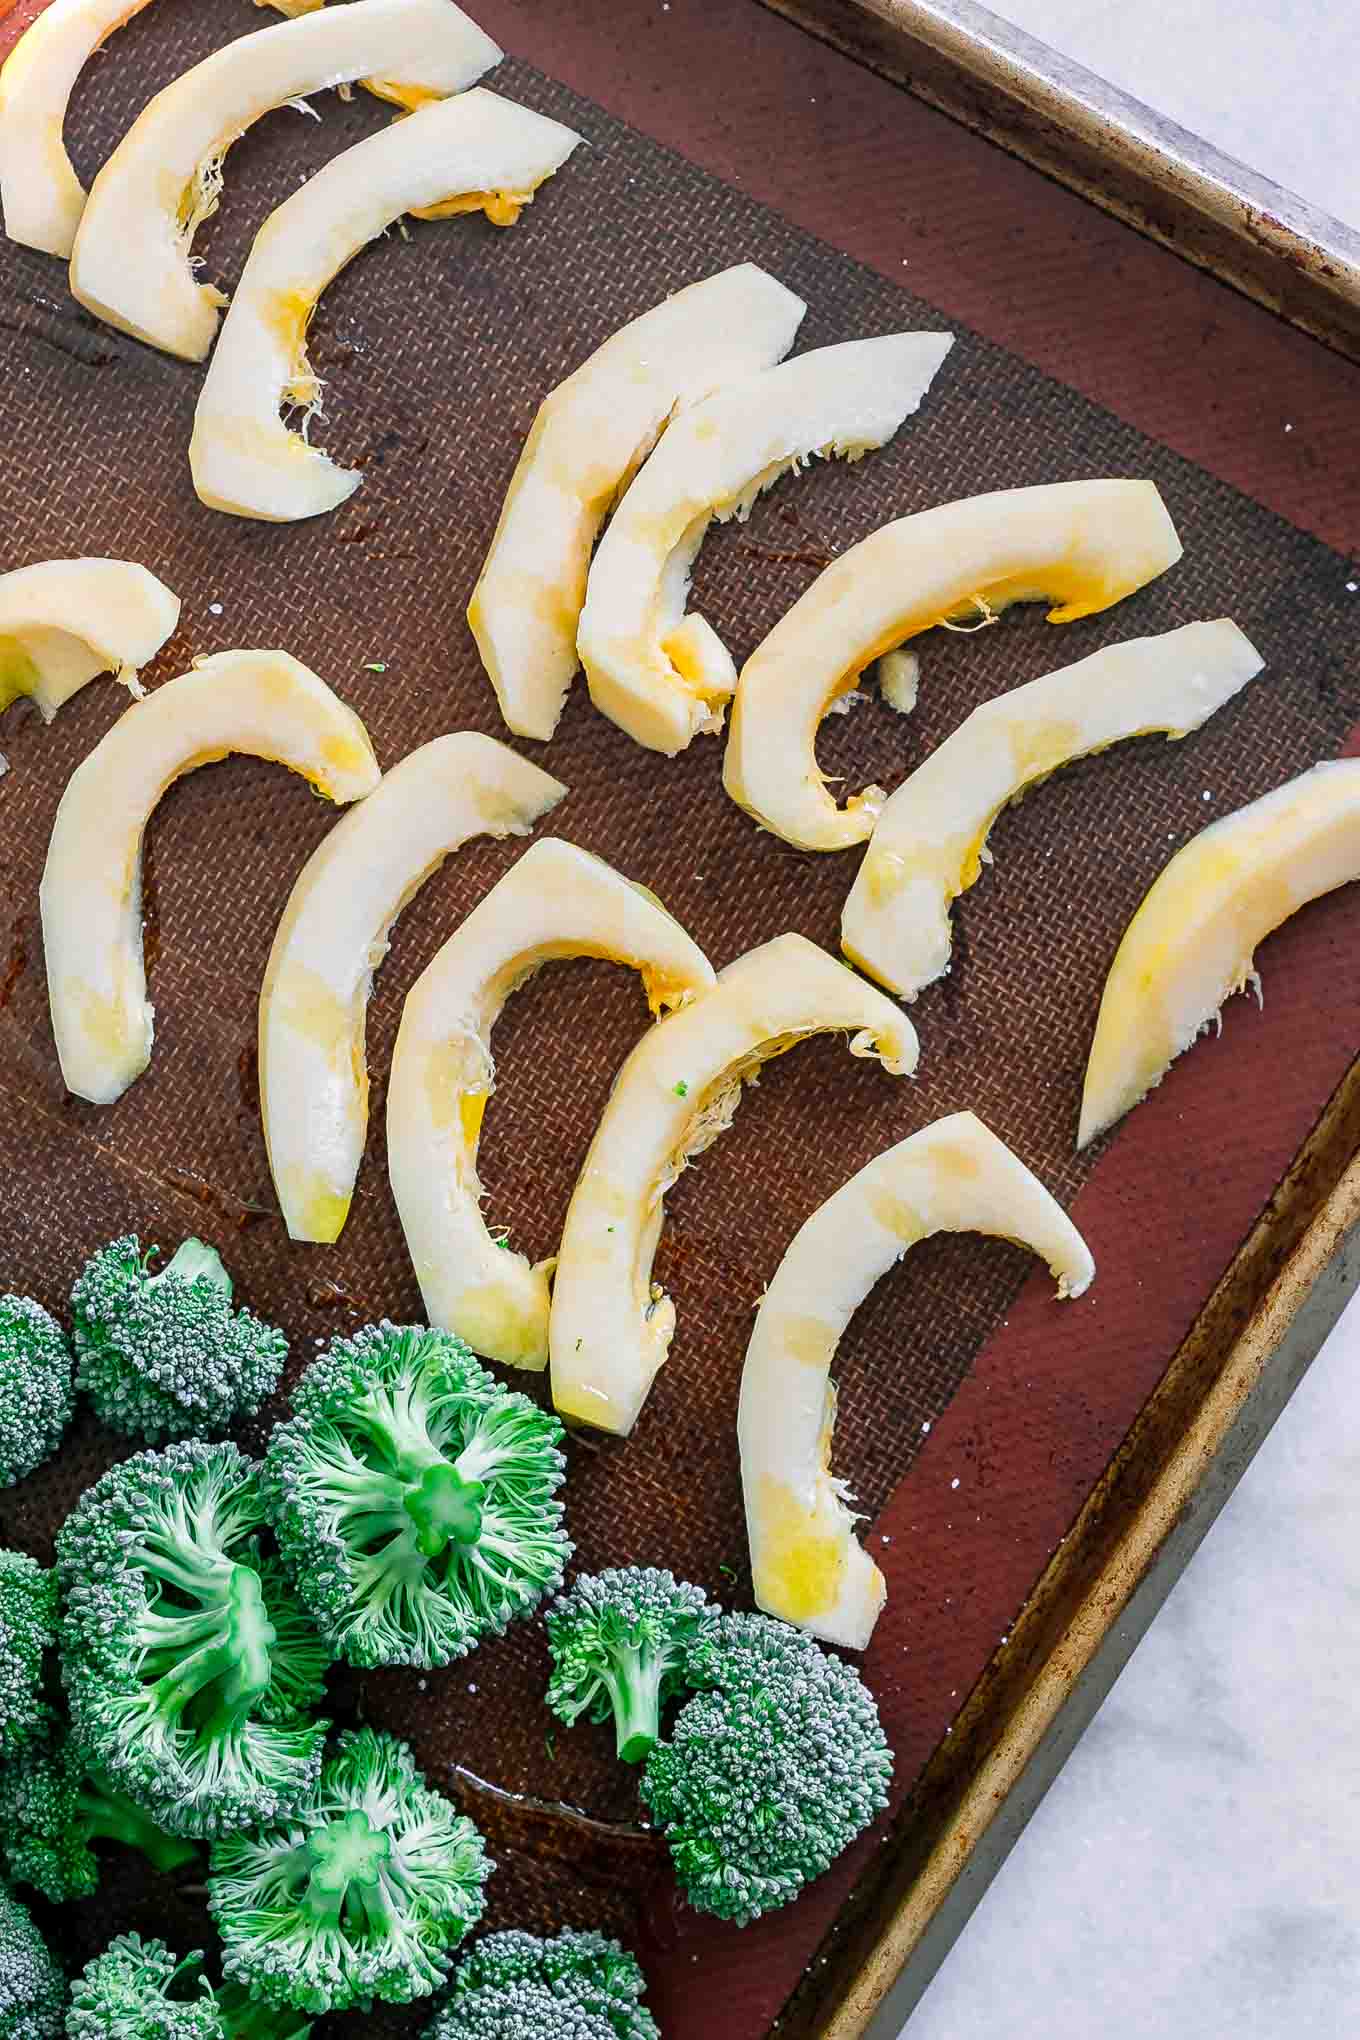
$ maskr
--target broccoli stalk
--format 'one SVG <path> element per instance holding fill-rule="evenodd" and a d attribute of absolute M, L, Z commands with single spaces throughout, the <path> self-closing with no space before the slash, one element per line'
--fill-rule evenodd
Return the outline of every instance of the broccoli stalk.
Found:
<path fill-rule="evenodd" d="M 69 1422 L 73 1406 L 72 1357 L 58 1322 L 35 1301 L 12 1294 L 0 1295 L 0 1485 L 15 1485 L 52 1456 Z"/>
<path fill-rule="evenodd" d="M 495 1381 L 461 1341 L 445 1333 L 383 1323 L 338 1343 L 306 1371 L 293 1394 L 293 1419 L 277 1428 L 267 1449 L 263 1491 L 283 1557 L 303 1603 L 335 1650 L 355 1665 L 442 1666 L 469 1651 L 484 1633 L 498 1633 L 559 1583 L 571 1547 L 562 1530 L 562 1504 L 554 1497 L 564 1471 L 559 1420 Z"/>
<path fill-rule="evenodd" d="M 222 2022 L 222 2040 L 308 2040 L 312 2032 L 312 2020 L 280 2014 L 279 2009 L 251 1998 L 241 1986 L 227 1981 L 218 1988 L 216 1995 Z"/>
<path fill-rule="evenodd" d="M 107 1841 L 138 1850 L 164 1875 L 183 1869 L 197 1858 L 192 1842 L 164 1833 L 144 1811 L 94 1772 L 74 1738 L 67 1732 L 53 1745 L 24 1751 L 0 1770 L 0 1839 L 9 1875 L 17 1882 L 30 1884 L 54 1904 L 92 1896 L 99 1884 L 100 1865 L 92 1844 Z"/>
<path fill-rule="evenodd" d="M 887 1803 L 892 1760 L 872 1697 L 856 1671 L 796 1628 L 760 1615 L 726 1614 L 701 1632 L 688 1652 L 683 1672 L 697 1691 L 680 1710 L 670 1740 L 652 1750 L 642 1781 L 642 1794 L 667 1840 L 680 1884 L 695 1908 L 743 1924 L 790 1901 L 837 1858 Z"/>
<path fill-rule="evenodd" d="M 141 1808 L 94 1774 L 86 1770 L 76 1793 L 75 1811 L 80 1830 L 89 1842 L 105 1841 L 138 1851 L 161 1875 L 171 1875 L 196 1863 L 199 1854 L 193 1841 L 169 1833 L 157 1826 Z"/>
<path fill-rule="evenodd" d="M 365 1728 L 344 1734 L 323 1768 L 317 1788 L 284 1825 L 258 1834 L 234 1835 L 213 1845 L 208 1902 L 224 1944 L 224 1973 L 260 2001 L 312 2012 L 339 2010 L 374 1999 L 400 2004 L 431 1993 L 443 1981 L 453 1949 L 480 1916 L 489 1864 L 473 1824 L 423 1782 L 404 1743 Z"/>
<path fill-rule="evenodd" d="M 58 1536 L 58 1566 L 67 1595 L 63 1667 L 77 1731 L 113 1783 L 174 1834 L 203 1837 L 278 1819 L 309 1790 L 317 1775 L 327 1723 L 306 1719 L 320 1697 L 328 1652 L 303 1621 L 273 1561 L 261 1560 L 256 1539 L 263 1526 L 257 1467 L 232 1445 L 187 1441 L 116 1464 L 80 1500 Z"/>
<path fill-rule="evenodd" d="M 426 2032 L 425 2040 L 502 2040 L 509 2035 L 524 2035 L 526 2040 L 660 2040 L 657 2024 L 640 2001 L 646 1984 L 636 1959 L 616 1942 L 597 1933 L 565 1930 L 549 1941 L 519 1930 L 507 1930 L 482 1938 L 456 1968 L 450 1999 Z"/>
<path fill-rule="evenodd" d="M 58 1592 L 55 1574 L 42 1569 L 27 1553 L 0 1549 L 0 1758 L 11 1759 L 42 1740 L 50 1730 L 54 1712 L 43 1695 L 44 1656 L 56 1641 Z"/>
<path fill-rule="evenodd" d="M 222 1432 L 239 1414 L 253 1414 L 277 1384 L 287 1350 L 283 1334 L 245 1309 L 232 1310 L 232 1281 L 216 1250 L 198 1239 L 187 1239 L 161 1271 L 149 1272 L 156 1248 L 143 1254 L 135 1235 L 111 1242 L 88 1261 L 71 1292 L 79 1387 L 89 1395 L 100 1421 L 124 1435 L 152 1440 Z"/>
<path fill-rule="evenodd" d="M 390 1838 L 382 1829 L 374 1827 L 367 1813 L 358 1807 L 310 1833 L 298 1851 L 297 1862 L 305 1881 L 300 1902 L 318 1938 L 340 1940 L 346 1916 L 360 1919 L 368 1931 L 387 1932 L 392 1926 L 392 1909 L 385 1893 L 392 1853 Z"/>
<path fill-rule="evenodd" d="M 683 1666 L 686 1653 L 705 1625 L 717 1618 L 701 1588 L 677 1581 L 669 1571 L 626 1567 L 579 1578 L 548 1612 L 547 1630 L 554 1667 L 546 1703 L 570 1726 L 584 1713 L 596 1723 L 614 1717 L 618 1756 L 626 1763 L 641 1762 L 659 1739 L 661 1706 L 685 1685 Z"/>
<path fill-rule="evenodd" d="M 184 1241 L 163 1269 L 157 1275 L 147 1278 L 146 1287 L 153 1291 L 178 1281 L 188 1284 L 205 1283 L 218 1290 L 229 1303 L 233 1292 L 232 1280 L 216 1249 L 193 1236 Z"/>

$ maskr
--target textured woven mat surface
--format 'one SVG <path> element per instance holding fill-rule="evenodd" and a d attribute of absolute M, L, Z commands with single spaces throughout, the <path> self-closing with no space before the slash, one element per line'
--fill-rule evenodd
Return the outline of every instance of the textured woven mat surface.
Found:
<path fill-rule="evenodd" d="M 1231 613 L 1267 655 L 1263 678 L 1187 743 L 1138 742 L 1069 770 L 1001 820 L 994 867 L 955 915 L 955 970 L 917 1006 L 922 1072 L 907 1086 L 820 1041 L 773 1065 L 723 1141 L 676 1188 L 656 1269 L 681 1311 L 675 1347 L 630 1444 L 573 1447 L 568 1512 L 582 1562 L 665 1562 L 731 1599 L 748 1595 L 733 1428 L 739 1366 L 753 1306 L 800 1220 L 870 1155 L 940 1113 L 970 1105 L 1068 1200 L 1084 1179 L 1071 1151 L 1082 1065 L 1104 973 L 1123 925 L 1163 859 L 1197 827 L 1335 749 L 1360 711 L 1360 669 L 1342 563 L 1324 548 L 990 344 L 963 334 L 922 413 L 884 453 L 781 483 L 750 520 L 709 538 L 694 596 L 740 660 L 828 558 L 891 516 L 985 489 L 1095 474 L 1150 475 L 1161 486 L 1187 546 L 1183 564 L 1129 604 L 1058 633 L 1029 609 L 984 632 L 925 640 L 920 708 L 904 720 L 873 698 L 826 728 L 819 755 L 852 783 L 895 783 L 979 701 L 1116 639 Z M 944 319 L 513 60 L 488 82 L 581 130 L 588 142 L 509 234 L 471 218 L 392 234 L 357 260 L 324 299 L 310 352 L 328 387 L 320 443 L 364 468 L 364 486 L 336 517 L 280 530 L 211 515 L 193 497 L 185 458 L 199 373 L 99 327 L 70 304 L 58 266 L 7 245 L 0 254 L 0 310 L 8 428 L 2 566 L 82 551 L 140 559 L 185 598 L 180 631 L 146 678 L 153 684 L 216 648 L 280 644 L 309 662 L 363 715 L 384 763 L 450 727 L 503 733 L 461 614 L 538 397 L 619 324 L 679 285 L 737 259 L 758 259 L 809 300 L 800 347 Z M 46 1016 L 36 891 L 52 815 L 68 773 L 118 713 L 121 695 L 97 682 L 46 728 L 21 704 L 0 725 L 12 771 L 0 787 L 0 1282 L 60 1307 L 84 1254 L 118 1230 L 172 1243 L 190 1229 L 218 1242 L 250 1303 L 288 1329 L 294 1374 L 318 1345 L 359 1318 L 419 1312 L 383 1167 L 383 1081 L 405 990 L 456 921 L 514 860 L 515 845 L 469 845 L 402 917 L 370 1011 L 371 1137 L 352 1218 L 335 1249 L 291 1247 L 275 1214 L 259 1121 L 253 1042 L 259 978 L 291 880 L 331 819 L 295 778 L 248 759 L 192 774 L 160 806 L 147 845 L 148 956 L 158 1032 L 152 1069 L 112 1110 L 64 1098 Z M 755 830 L 722 793 L 714 741 L 666 764 L 591 713 L 580 688 L 545 761 L 572 789 L 549 825 L 654 887 L 717 963 L 790 926 L 833 948 L 854 859 L 802 857 Z M 534 1256 L 551 1251 L 579 1161 L 617 1065 L 645 1020 L 637 984 L 616 968 L 557 965 L 511 1003 L 496 1036 L 500 1083 L 482 1145 L 490 1212 Z M 929 1243 L 863 1307 L 841 1349 L 838 1464 L 871 1514 L 883 1504 L 1018 1288 L 1027 1258 L 996 1242 Z M 529 1623 L 445 1676 L 381 1675 L 341 1683 L 336 1704 L 407 1733 L 435 1783 L 457 1764 L 499 1786 L 627 1822 L 635 1806 L 601 1731 L 545 1736 L 542 1627 Z M 680 1957 L 650 1840 L 571 1827 L 473 1794 L 502 1860 L 492 1903 L 497 1920 L 600 1922 Z M 231 152 L 223 212 L 199 241 L 208 276 L 229 285 L 264 214 L 312 168 L 386 118 L 363 94 L 266 119 Z M 153 88 L 257 18 L 229 0 L 140 18 L 90 70 L 73 103 L 72 153 L 88 177 Z M 53 1466 L 0 1503 L 0 1535 L 44 1553 L 63 1510 L 114 1453 L 110 1439 L 84 1429 Z M 111 1924 L 158 1924 L 171 1898 L 131 1877 L 63 1928 L 82 1949 Z M 685 2040 L 714 2030 L 699 2005 L 668 2027 Z"/>

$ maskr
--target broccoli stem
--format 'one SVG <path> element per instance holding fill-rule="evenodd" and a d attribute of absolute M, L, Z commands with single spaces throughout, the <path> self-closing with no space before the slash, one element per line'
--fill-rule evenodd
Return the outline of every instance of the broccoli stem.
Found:
<path fill-rule="evenodd" d="M 357 1503 L 365 1486 L 370 1490 L 370 1512 L 376 1520 L 393 1501 L 413 1530 L 415 1551 L 426 1560 L 440 1557 L 451 1542 L 468 1547 L 477 1544 L 482 1534 L 482 1506 L 486 1493 L 485 1483 L 464 1476 L 432 1440 L 407 1388 L 394 1395 L 376 1391 L 354 1412 L 384 1465 L 380 1469 L 349 1470 L 348 1484 Z"/>
<path fill-rule="evenodd" d="M 161 1874 L 172 1874 L 197 1860 L 195 1843 L 164 1832 L 135 1804 L 97 1777 L 87 1776 L 78 1790 L 77 1803 L 81 1819 L 90 1839 L 110 1841 L 140 1851 Z"/>
<path fill-rule="evenodd" d="M 188 1284 L 205 1282 L 222 1291 L 229 1301 L 233 1290 L 232 1280 L 216 1249 L 193 1237 L 185 1240 L 164 1268 L 157 1275 L 147 1277 L 148 1287 L 155 1287 L 172 1276 Z"/>
<path fill-rule="evenodd" d="M 389 1918 L 390 1902 L 384 1889 L 384 1875 L 392 1853 L 389 1835 L 373 1828 L 365 1812 L 357 1808 L 311 1833 L 299 1852 L 307 1883 L 301 1906 L 317 1927 L 339 1929 L 348 1910 L 357 1909 L 366 1919 L 381 1922 Z"/>
<path fill-rule="evenodd" d="M 603 1676 L 612 1703 L 616 1728 L 616 1749 L 621 1762 L 640 1763 L 657 1743 L 660 1732 L 660 1688 L 668 1663 L 666 1656 L 650 1648 L 623 1644 L 610 1651 L 610 1663 Z"/>
<path fill-rule="evenodd" d="M 153 1651 L 169 1653 L 171 1665 L 154 1681 L 158 1707 L 166 1715 L 175 1719 L 189 1713 L 208 1739 L 226 1738 L 242 1725 L 270 1685 L 272 1672 L 270 1649 L 277 1635 L 265 1605 L 259 1576 L 251 1567 L 226 1561 L 210 1572 L 212 1602 L 198 1613 L 175 1617 L 151 1616 Z M 205 1582 L 201 1578 L 196 1589 L 202 1595 Z"/>
<path fill-rule="evenodd" d="M 454 1465 L 436 1458 L 404 1492 L 402 1505 L 414 1528 L 416 1548 L 426 1560 L 441 1557 L 450 1542 L 466 1546 L 476 1545 L 482 1533 L 482 1504 L 487 1490 L 481 1482 L 465 1480 Z"/>

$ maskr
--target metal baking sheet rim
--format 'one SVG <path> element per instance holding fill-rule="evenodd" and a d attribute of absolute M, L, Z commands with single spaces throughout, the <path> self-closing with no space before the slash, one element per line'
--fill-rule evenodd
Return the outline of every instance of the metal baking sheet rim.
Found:
<path fill-rule="evenodd" d="M 763 0 L 765 4 L 880 72 L 1351 358 L 1360 359 L 1360 234 L 971 0 Z"/>
<path fill-rule="evenodd" d="M 1360 1061 L 1358 1056 L 1289 1171 L 1216 1287 L 1133 1429 L 1025 1606 L 1004 1659 L 995 1660 L 973 1691 L 905 1810 L 887 1869 L 892 1888 L 869 1902 L 856 1923 L 837 1922 L 825 1968 L 814 1964 L 777 2026 L 781 2034 L 828 2040 L 894 2040 L 1047 1790 L 1360 1283 Z"/>

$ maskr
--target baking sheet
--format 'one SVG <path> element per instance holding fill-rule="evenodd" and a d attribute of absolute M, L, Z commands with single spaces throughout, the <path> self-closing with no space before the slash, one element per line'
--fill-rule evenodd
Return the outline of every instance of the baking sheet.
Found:
<path fill-rule="evenodd" d="M 1360 232 L 975 0 L 765 0 L 767 4 L 877 68 L 1178 253 L 1345 353 L 1360 359 Z"/>
<path fill-rule="evenodd" d="M 754 1300 L 805 1213 L 875 1151 L 941 1111 L 971 1104 L 1069 1199 L 1083 1179 L 1068 1150 L 1086 1040 L 1117 932 L 1173 840 L 1339 744 L 1360 706 L 1342 563 L 1325 549 L 994 347 L 963 335 L 922 415 L 884 455 L 787 484 L 706 548 L 697 599 L 740 657 L 829 556 L 888 516 L 978 489 L 1101 471 L 1155 475 L 1187 539 L 1187 562 L 1133 604 L 1058 634 L 1029 611 L 984 634 L 928 641 L 921 709 L 906 723 L 875 701 L 830 724 L 821 757 L 831 768 L 892 783 L 980 699 L 1121 636 L 1230 610 L 1270 657 L 1269 675 L 1189 745 L 1138 744 L 1069 772 L 1001 823 L 997 868 L 961 909 L 954 974 L 919 1010 L 923 1071 L 908 1088 L 818 1043 L 770 1069 L 730 1133 L 678 1189 L 657 1270 L 682 1308 L 676 1349 L 630 1445 L 574 1448 L 570 1520 L 585 1563 L 664 1560 L 732 1598 L 747 1595 L 732 1422 L 740 1357 Z M 579 127 L 591 141 L 509 236 L 471 220 L 388 237 L 327 294 L 311 352 L 328 385 L 324 444 L 365 464 L 365 488 L 334 520 L 278 531 L 211 517 L 193 498 L 184 461 L 197 375 L 93 324 L 67 302 L 54 264 L 7 247 L 0 287 L 13 451 L 3 487 L 12 563 L 78 549 L 136 555 L 186 596 L 185 621 L 151 679 L 225 645 L 278 642 L 310 660 L 365 717 L 384 761 L 450 726 L 500 731 L 460 615 L 537 396 L 617 324 L 678 284 L 736 259 L 759 258 L 812 301 L 802 345 L 941 320 L 939 315 L 517 63 L 494 85 Z M 63 1099 L 46 1027 L 35 884 L 60 785 L 118 707 L 107 685 L 90 688 L 45 732 L 22 706 L 0 728 L 14 770 L 0 790 L 5 1171 L 16 1187 L 0 1219 L 2 1279 L 59 1304 L 83 1253 L 114 1230 L 216 1238 L 252 1302 L 289 1328 L 294 1364 L 358 1314 L 417 1310 L 381 1168 L 381 1084 L 404 990 L 447 930 L 516 854 L 483 844 L 460 854 L 404 916 L 370 1016 L 375 1131 L 350 1227 L 336 1250 L 290 1248 L 272 1211 L 252 1066 L 253 998 L 288 882 L 328 821 L 295 780 L 246 760 L 194 775 L 167 799 L 151 832 L 149 945 L 159 1041 L 153 1070 L 109 1113 Z M 718 963 L 786 925 L 833 946 L 847 862 L 807 860 L 759 835 L 721 794 L 715 745 L 662 766 L 577 702 L 546 761 L 574 789 L 551 825 L 655 886 Z M 609 1923 L 644 1944 L 669 2035 L 762 2032 L 824 1924 L 826 1896 L 739 1937 L 674 1912 L 652 1839 L 591 1829 L 473 1794 L 497 1846 L 496 1917 Z M 842 1350 L 838 1461 L 871 1514 L 888 1500 L 1026 1276 L 1025 1257 L 994 1242 L 931 1243 L 865 1305 Z M 609 1076 L 642 1023 L 637 988 L 603 966 L 558 967 L 513 1004 L 496 1036 L 502 1082 L 484 1144 L 490 1209 L 533 1254 L 548 1252 Z M 346 1683 L 339 1700 L 407 1733 L 436 1781 L 457 1764 L 497 1785 L 626 1822 L 630 1796 L 596 1731 L 545 1737 L 542 1632 L 527 1624 L 449 1676 L 384 1675 Z M 76 159 L 88 173 L 153 86 L 253 19 L 219 1 L 134 23 L 82 87 L 72 116 Z M 232 152 L 224 214 L 204 240 L 211 274 L 232 278 L 254 225 L 303 172 L 384 117 L 362 94 L 315 125 L 284 111 Z M 910 1775 L 950 1720 L 959 1689 L 931 1676 L 928 1611 L 910 1607 L 925 1672 L 876 1652 L 873 1677 Z M 0 1513 L 2 1532 L 41 1550 L 61 1509 L 110 1454 L 92 1432 Z M 1320 1108 L 1346 1013 L 1306 1000 L 1289 1007 L 1288 1109 Z M 1311 916 L 1303 968 L 1346 989 L 1346 922 L 1328 907 Z M 951 1524 L 931 1576 L 943 1607 L 973 1562 Z M 715 1978 L 734 1962 L 749 1984 L 715 2004 L 692 1989 L 697 1952 Z M 153 1922 L 166 1896 L 128 1885 L 119 1924 Z M 1190 1186 L 1164 1182 L 1169 1232 L 1192 1222 Z M 1097 1286 L 1082 1330 L 1093 1341 L 1116 1336 Z M 64 1925 L 74 1942 L 110 1924 L 95 1908 Z M 1242 1172 L 1232 1140 L 1203 1169 Z M 1012 1544 L 1020 1526 L 999 1521 L 983 1535 Z"/>

